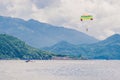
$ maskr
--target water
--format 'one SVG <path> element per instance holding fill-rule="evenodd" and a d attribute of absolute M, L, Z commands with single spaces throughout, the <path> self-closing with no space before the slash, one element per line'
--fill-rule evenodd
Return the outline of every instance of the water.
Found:
<path fill-rule="evenodd" d="M 104 61 L 106 60 L 100 61 L 86 61 L 88 60 L 82 61 L 72 60 L 66 61 L 68 60 L 63 60 L 55 61 L 57 60 L 45 61 L 34 61 L 27 63 L 25 61 L 13 60 L 8 61 L 4 60 L 5 61 L 0 61 L 0 80 L 120 80 L 120 61 Z"/>

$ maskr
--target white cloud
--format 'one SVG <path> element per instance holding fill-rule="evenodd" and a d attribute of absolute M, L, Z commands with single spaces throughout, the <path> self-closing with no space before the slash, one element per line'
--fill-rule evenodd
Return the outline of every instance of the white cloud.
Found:
<path fill-rule="evenodd" d="M 120 33 L 120 10 L 119 12 L 120 6 L 120 1 L 116 0 L 13 0 L 0 0 L 0 11 L 1 9 L 0 15 L 4 15 L 17 17 L 25 19 L 27 19 L 31 18 L 36 19 L 40 21 L 56 25 L 63 26 L 70 28 L 72 28 L 86 33 L 99 39 L 104 39 L 104 38 L 116 33 Z M 82 14 L 85 14 L 83 13 L 88 13 L 93 15 L 94 16 L 94 20 L 91 22 L 81 23 L 79 19 Z M 85 28 L 89 27 L 89 31 L 87 33 L 85 29 Z"/>
<path fill-rule="evenodd" d="M 30 0 L 34 3 L 36 3 L 34 4 L 38 7 L 37 8 L 41 9 L 41 8 L 54 7 L 59 6 L 60 2 L 60 0 Z"/>
<path fill-rule="evenodd" d="M 23 1 L 19 0 L 13 0 L 15 1 L 11 0 L 3 0 L 5 1 L 1 0 L 0 1 L 0 6 L 1 4 L 0 9 L 1 10 L 3 11 L 1 13 L 0 11 L 0 15 L 9 16 L 21 18 L 26 19 L 28 19 L 32 13 L 32 2 L 29 0 L 21 0 Z"/>

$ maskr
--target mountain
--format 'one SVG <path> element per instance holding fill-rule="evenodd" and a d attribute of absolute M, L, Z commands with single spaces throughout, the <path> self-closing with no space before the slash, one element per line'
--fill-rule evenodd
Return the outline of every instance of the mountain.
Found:
<path fill-rule="evenodd" d="M 113 45 L 118 44 L 120 43 L 120 35 L 119 34 L 115 34 L 102 41 L 97 44 L 108 45 L 112 45 L 115 44 Z"/>
<path fill-rule="evenodd" d="M 71 54 L 71 50 L 78 51 L 75 49 L 77 49 L 75 45 L 69 43 L 64 41 L 62 41 L 50 47 L 47 47 L 43 49 L 45 50 L 56 53 L 57 55 L 57 53 L 63 55 L 61 54 L 66 55 L 74 54 L 75 56 L 76 53 L 72 51 L 72 52 Z"/>
<path fill-rule="evenodd" d="M 85 43 L 83 46 L 83 43 L 81 47 L 81 45 L 75 45 L 64 41 L 60 41 L 62 42 L 59 42 L 56 44 L 50 47 L 46 47 L 42 49 L 53 53 L 59 55 L 63 55 L 74 56 L 78 56 L 82 54 L 85 54 L 86 50 L 84 49 L 85 45 L 84 47 Z M 88 44 L 87 43 L 87 45 L 88 45 Z"/>
<path fill-rule="evenodd" d="M 52 55 L 47 52 L 40 50 L 37 49 L 30 46 L 26 44 L 24 44 L 26 43 L 22 41 L 16 38 L 17 37 L 10 36 L 6 34 L 0 34 L 0 59 L 41 59 L 39 60 L 43 59 L 41 60 L 46 59 L 44 60 L 49 59 L 53 58 L 52 57 Z"/>
<path fill-rule="evenodd" d="M 66 43 L 61 43 L 61 42 L 56 44 L 56 45 L 50 47 L 44 48 L 45 50 L 56 53 L 56 54 L 60 54 L 74 56 L 80 56 L 80 54 L 82 58 L 87 59 L 120 59 L 120 35 L 118 34 L 114 34 L 116 35 L 113 35 L 110 37 L 102 41 L 100 41 L 96 43 L 90 44 L 74 45 L 67 43 L 67 46 Z"/>
<path fill-rule="evenodd" d="M 96 40 L 96 39 L 81 32 L 75 30 L 62 27 L 58 26 L 54 26 L 46 23 L 44 23 L 31 19 L 27 21 L 23 20 L 23 19 L 7 17 L 0 16 L 0 33 L 8 34 L 19 38 L 20 39 L 24 41 L 28 44 L 34 47 L 39 48 L 44 47 L 51 46 L 61 41 L 65 41 L 73 44 L 80 44 L 87 43 L 85 44 L 89 43 L 88 44 L 97 42 L 99 40 Z"/>
<path fill-rule="evenodd" d="M 93 57 L 96 59 L 102 58 L 105 59 L 120 59 L 120 35 L 118 34 L 114 34 L 116 35 L 111 35 L 113 36 L 109 37 L 106 39 L 102 41 L 95 44 L 93 44 L 93 46 L 95 50 L 94 49 L 94 54 L 95 54 L 97 55 Z"/>

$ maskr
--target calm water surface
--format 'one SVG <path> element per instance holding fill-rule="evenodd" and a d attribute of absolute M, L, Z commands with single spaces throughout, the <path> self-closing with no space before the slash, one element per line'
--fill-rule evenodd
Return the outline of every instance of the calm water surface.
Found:
<path fill-rule="evenodd" d="M 27 63 L 25 61 L 13 60 L 7 61 L 3 60 L 5 61 L 0 61 L 0 80 L 120 80 L 120 61 L 104 61 L 106 60 L 100 61 L 95 60 L 91 61 L 87 60 L 84 61 L 80 60 L 81 61 L 75 60 L 68 60 L 70 61 L 65 60 L 61 60 L 57 61 L 58 60 L 44 61 L 34 61 Z"/>

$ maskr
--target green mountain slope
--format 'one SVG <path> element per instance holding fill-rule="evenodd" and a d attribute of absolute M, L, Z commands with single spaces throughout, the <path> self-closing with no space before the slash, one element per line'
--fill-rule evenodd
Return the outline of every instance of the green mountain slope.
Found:
<path fill-rule="evenodd" d="M 78 56 L 83 58 L 86 59 L 120 59 L 120 35 L 118 34 L 116 34 L 102 41 L 92 44 L 88 44 L 76 45 L 72 45 L 72 44 L 65 42 L 67 43 L 63 42 L 61 44 L 61 42 L 56 44 L 56 45 L 50 47 L 44 48 L 45 50 L 56 53 L 57 54 L 67 55 L 71 56 L 75 57 L 73 56 Z"/>
<path fill-rule="evenodd" d="M 47 52 L 39 50 L 35 48 L 28 46 L 30 45 L 24 44 L 26 43 L 14 37 L 4 34 L 0 34 L 0 59 L 40 59 L 41 60 L 46 59 L 44 60 L 49 59 L 51 59 L 52 56 Z"/>

